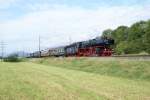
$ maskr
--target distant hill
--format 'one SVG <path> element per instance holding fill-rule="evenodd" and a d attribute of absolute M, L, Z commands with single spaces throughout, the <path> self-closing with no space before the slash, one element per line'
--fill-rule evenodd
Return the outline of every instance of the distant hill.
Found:
<path fill-rule="evenodd" d="M 26 57 L 30 54 L 29 53 L 22 51 L 17 52 L 18 56 L 21 57 Z"/>

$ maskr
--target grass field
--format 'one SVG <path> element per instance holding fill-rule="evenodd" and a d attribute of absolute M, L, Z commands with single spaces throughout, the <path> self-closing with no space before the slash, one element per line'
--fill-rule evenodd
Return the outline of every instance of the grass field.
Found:
<path fill-rule="evenodd" d="M 150 83 L 148 75 L 149 66 L 150 62 L 149 61 L 145 62 L 144 61 L 135 63 L 137 62 L 132 63 L 128 61 L 123 61 L 118 64 L 126 65 L 128 63 L 133 66 L 136 65 L 142 67 L 142 71 L 147 71 L 145 75 L 141 74 L 137 77 L 129 78 L 129 76 L 124 76 L 118 77 L 119 74 L 114 74 L 115 72 L 110 72 L 105 69 L 101 70 L 98 68 L 103 66 L 111 68 L 110 67 L 113 63 L 109 60 L 101 64 L 98 63 L 103 61 L 97 59 L 97 63 L 93 59 L 82 59 L 50 59 L 40 60 L 40 63 L 41 64 L 31 63 L 39 61 L 39 60 L 35 60 L 31 62 L 11 63 L 5 63 L 1 62 L 0 65 L 0 100 L 150 100 Z M 87 69 L 91 66 L 93 70 L 87 70 L 80 68 L 85 67 L 86 63 L 89 65 Z M 72 69 L 71 65 L 78 68 Z M 98 64 L 100 66 L 93 67 L 95 63 L 96 66 Z M 117 66 L 116 70 L 120 66 L 116 65 L 112 66 Z M 130 69 L 134 70 L 137 68 L 132 68 Z M 101 73 L 105 70 L 105 74 Z M 112 74 L 107 75 L 108 72 Z M 127 67 L 128 70 L 128 66 L 123 66 Z M 117 60 L 115 63 L 117 64 Z M 94 71 L 97 70 L 97 72 Z M 143 76 L 143 78 L 140 77 Z M 136 63 L 141 63 L 139 64 Z"/>
<path fill-rule="evenodd" d="M 93 73 L 103 75 L 118 77 L 130 79 L 134 79 L 137 80 L 137 79 L 150 81 L 150 60 L 138 59 L 121 59 L 109 58 L 105 57 L 103 58 L 49 58 L 32 60 L 32 62 L 34 62 L 45 65 L 49 65 L 63 68 L 76 70 Z"/>

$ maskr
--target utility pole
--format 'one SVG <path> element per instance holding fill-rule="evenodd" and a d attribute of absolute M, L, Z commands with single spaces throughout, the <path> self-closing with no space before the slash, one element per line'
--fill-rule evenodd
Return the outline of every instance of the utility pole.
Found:
<path fill-rule="evenodd" d="M 6 44 L 2 41 L 0 42 L 1 54 L 1 61 L 3 59 L 4 55 L 4 49 Z"/>
<path fill-rule="evenodd" d="M 24 47 L 23 45 L 23 57 L 26 57 Z"/>
<path fill-rule="evenodd" d="M 39 57 L 41 57 L 41 36 L 39 34 Z"/>

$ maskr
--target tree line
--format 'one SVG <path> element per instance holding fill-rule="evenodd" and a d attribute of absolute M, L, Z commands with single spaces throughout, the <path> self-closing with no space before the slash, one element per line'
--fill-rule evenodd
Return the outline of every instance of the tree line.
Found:
<path fill-rule="evenodd" d="M 149 53 L 150 55 L 150 20 L 146 21 L 140 21 L 135 23 L 129 27 L 127 26 L 120 26 L 117 28 L 113 30 L 111 29 L 104 30 L 102 34 L 102 37 L 113 38 L 115 41 L 115 45 L 113 47 L 116 54 L 138 54 L 144 52 L 148 54 Z"/>

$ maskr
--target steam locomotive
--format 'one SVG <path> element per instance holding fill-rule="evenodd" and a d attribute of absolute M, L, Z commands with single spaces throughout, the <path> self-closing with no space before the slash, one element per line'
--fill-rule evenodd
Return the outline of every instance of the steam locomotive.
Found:
<path fill-rule="evenodd" d="M 66 46 L 54 48 L 47 49 L 40 51 L 35 52 L 30 54 L 30 57 L 53 57 L 51 56 L 58 57 L 62 56 L 66 57 L 73 56 L 82 57 L 103 56 L 111 56 L 112 54 L 112 49 L 109 47 L 114 44 L 114 40 L 109 38 L 102 38 L 98 37 L 100 38 L 95 38 L 87 41 L 77 42 Z"/>

